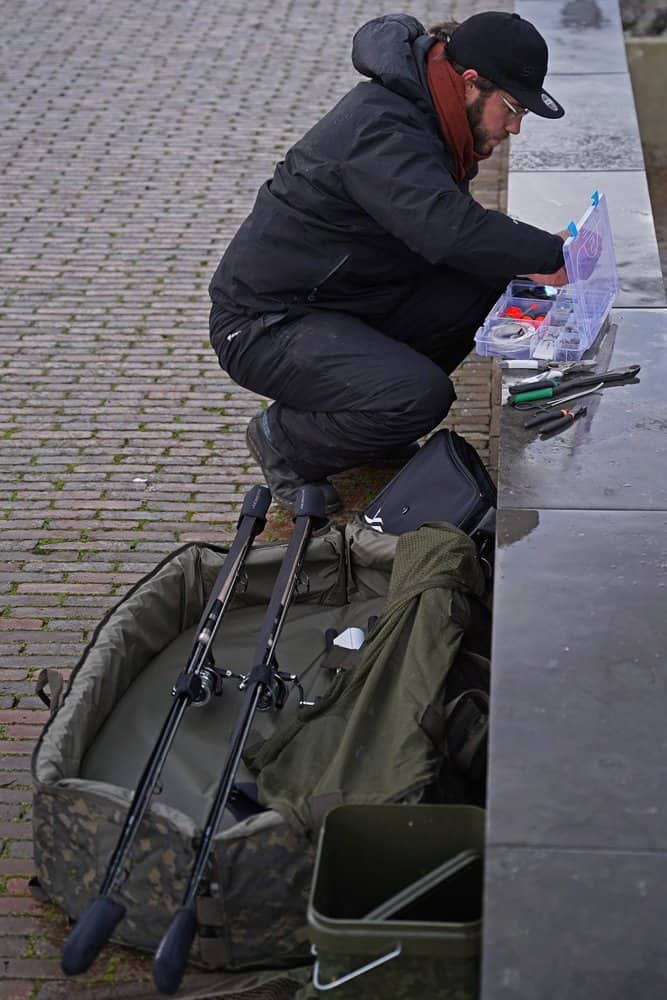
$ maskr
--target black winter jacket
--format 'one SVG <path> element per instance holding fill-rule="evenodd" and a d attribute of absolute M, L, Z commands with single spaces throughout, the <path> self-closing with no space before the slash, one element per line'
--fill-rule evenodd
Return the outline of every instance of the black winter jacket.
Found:
<path fill-rule="evenodd" d="M 338 309 L 365 317 L 389 312 L 427 269 L 442 266 L 501 281 L 517 274 L 555 272 L 563 263 L 561 238 L 480 206 L 467 192 L 475 170 L 461 183 L 456 183 L 452 156 L 445 143 L 426 82 L 426 54 L 435 40 L 413 16 L 387 15 L 368 22 L 354 36 L 352 57 L 355 68 L 370 80 L 359 83 L 291 149 L 259 191 L 253 210 L 229 245 L 209 287 L 211 299 L 236 311 L 265 312 L 292 306 Z"/>

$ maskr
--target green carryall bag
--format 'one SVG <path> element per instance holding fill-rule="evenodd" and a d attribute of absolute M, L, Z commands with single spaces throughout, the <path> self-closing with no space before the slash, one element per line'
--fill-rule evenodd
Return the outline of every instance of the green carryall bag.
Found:
<path fill-rule="evenodd" d="M 447 739 L 447 687 L 452 667 L 476 656 L 469 644 L 487 634 L 490 617 L 485 605 L 486 582 L 474 544 L 464 532 L 449 524 L 427 525 L 399 537 L 386 604 L 375 630 L 360 650 L 355 668 L 342 671 L 330 689 L 312 708 L 304 709 L 290 725 L 284 725 L 245 758 L 257 773 L 261 801 L 290 817 L 301 828 L 313 833 L 319 829 L 324 814 L 335 805 L 418 801 L 436 777 Z"/>
<path fill-rule="evenodd" d="M 197 903 L 198 932 L 190 957 L 194 963 L 212 969 L 288 968 L 310 960 L 306 912 L 316 848 L 316 832 L 330 801 L 416 801 L 436 777 L 446 755 L 444 698 L 446 676 L 466 648 L 466 631 L 483 604 L 484 581 L 472 541 L 450 525 L 428 526 L 403 536 L 379 535 L 357 524 L 320 529 L 310 540 L 294 604 L 290 608 L 277 651 L 278 666 L 301 678 L 304 698 L 317 704 L 300 710 L 295 692 L 281 712 L 259 712 L 237 782 L 257 788 L 258 810 L 242 818 L 226 810 Z M 174 553 L 139 583 L 101 623 L 63 692 L 53 699 L 50 718 L 33 753 L 35 865 L 42 891 L 75 920 L 97 893 L 121 830 L 131 796 L 170 707 L 172 686 L 189 657 L 197 624 L 226 554 L 224 549 L 194 543 Z M 224 681 L 222 695 L 186 712 L 133 848 L 127 878 L 117 896 L 127 911 L 112 940 L 153 952 L 180 904 L 201 830 L 223 768 L 228 741 L 243 697 L 235 681 Z M 236 591 L 216 637 L 215 665 L 246 674 L 285 545 L 258 545 L 248 555 L 244 582 Z M 372 724 L 371 753 L 348 786 L 343 757 L 331 758 L 332 769 L 319 778 L 316 759 L 306 790 L 301 792 L 302 767 L 291 751 L 323 709 L 336 716 L 339 694 L 343 715 L 354 729 Z M 409 716 L 399 729 L 413 752 L 409 766 L 377 783 L 377 754 L 396 719 L 395 709 L 402 696 L 389 690 L 402 671 L 387 664 L 387 690 L 375 698 L 364 685 L 349 686 L 354 675 L 374 677 L 371 661 L 384 656 L 389 643 L 397 666 L 403 648 L 407 667 L 417 649 L 419 672 L 428 666 L 434 677 L 423 690 L 410 688 Z M 353 627 L 369 631 L 370 620 L 380 618 L 360 651 L 333 659 L 329 636 Z M 398 594 L 396 572 L 416 585 L 424 572 L 433 577 L 427 587 Z M 430 608 L 437 617 L 425 645 L 411 634 L 430 617 Z M 453 614 L 457 624 L 443 650 L 442 631 Z M 342 739 L 341 752 L 352 753 L 358 735 Z M 393 571 L 388 617 L 383 613 Z"/>

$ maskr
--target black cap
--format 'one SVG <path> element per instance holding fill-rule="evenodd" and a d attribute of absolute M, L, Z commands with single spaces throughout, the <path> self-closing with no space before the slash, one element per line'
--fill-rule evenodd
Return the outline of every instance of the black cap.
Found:
<path fill-rule="evenodd" d="M 543 82 L 547 71 L 548 51 L 546 43 L 535 27 L 515 13 L 497 12 L 483 12 L 466 19 L 452 34 L 447 47 L 448 56 L 466 69 L 475 69 L 478 73 L 506 91 L 520 105 L 541 117 L 559 119 L 565 112 L 561 105 L 543 89 Z"/>

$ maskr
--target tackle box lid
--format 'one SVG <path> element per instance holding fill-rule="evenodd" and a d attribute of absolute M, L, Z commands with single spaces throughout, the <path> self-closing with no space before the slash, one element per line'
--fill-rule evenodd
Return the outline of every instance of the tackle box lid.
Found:
<path fill-rule="evenodd" d="M 592 203 L 577 225 L 571 222 L 568 227 L 572 235 L 566 241 L 563 248 L 565 265 L 569 281 L 566 291 L 572 302 L 574 326 L 590 345 L 599 331 L 612 305 L 618 291 L 619 285 L 613 240 L 605 196 L 595 191 L 592 196 Z"/>

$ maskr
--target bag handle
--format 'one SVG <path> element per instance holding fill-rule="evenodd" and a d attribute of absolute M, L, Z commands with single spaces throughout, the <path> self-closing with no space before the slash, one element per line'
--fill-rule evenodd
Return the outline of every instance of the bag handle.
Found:
<path fill-rule="evenodd" d="M 52 668 L 42 668 L 39 672 L 35 686 L 35 693 L 50 711 L 52 717 L 59 709 L 63 703 L 64 697 L 65 680 L 61 672 Z"/>

